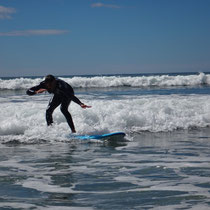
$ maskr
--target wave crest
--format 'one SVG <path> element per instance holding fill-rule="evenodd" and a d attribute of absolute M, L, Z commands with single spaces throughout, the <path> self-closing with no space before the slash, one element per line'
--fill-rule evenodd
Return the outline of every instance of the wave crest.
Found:
<path fill-rule="evenodd" d="M 191 86 L 206 85 L 210 85 L 210 74 L 200 73 L 196 75 L 178 75 L 174 76 L 170 75 L 166 75 L 144 76 L 102 76 L 82 77 L 76 76 L 78 77 L 58 77 L 64 80 L 70 84 L 75 88 L 97 88 L 120 87 L 152 87 L 156 86 L 159 87 L 182 86 Z M 13 90 L 26 89 L 39 84 L 44 78 L 29 79 L 31 78 L 16 78 L 14 79 L 0 79 L 0 91 L 5 89 L 9 90 Z"/>

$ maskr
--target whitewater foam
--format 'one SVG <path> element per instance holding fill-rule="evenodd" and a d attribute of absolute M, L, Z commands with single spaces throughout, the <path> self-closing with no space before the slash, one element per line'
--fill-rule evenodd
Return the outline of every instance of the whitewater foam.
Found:
<path fill-rule="evenodd" d="M 153 132 L 166 132 L 181 129 L 185 129 L 206 127 L 210 125 L 210 106 L 210 96 L 202 95 L 191 95 L 187 97 L 178 95 L 171 96 L 151 96 L 143 97 L 139 96 L 134 98 L 130 97 L 124 97 L 124 99 L 118 100 L 92 100 L 87 103 L 93 107 L 91 109 L 83 110 L 77 104 L 72 103 L 69 109 L 73 117 L 78 134 L 97 134 L 120 131 L 123 131 L 127 133 L 148 131 Z M 70 130 L 63 115 L 61 113 L 59 109 L 56 109 L 53 115 L 55 124 L 51 127 L 47 127 L 45 120 L 45 110 L 48 103 L 46 98 L 45 101 L 37 100 L 43 96 L 39 96 L 32 101 L 26 101 L 19 103 L 4 102 L 0 104 L 0 137 L 1 141 L 9 141 L 13 139 L 25 142 L 26 141 L 30 142 L 36 140 L 61 141 L 69 139 Z M 81 99 L 85 102 L 85 98 Z"/>
<path fill-rule="evenodd" d="M 170 75 L 166 75 L 144 76 L 103 76 L 81 77 L 58 77 L 64 80 L 70 84 L 75 88 L 95 88 L 118 87 L 151 87 L 156 86 L 160 87 L 181 86 L 189 86 L 206 85 L 210 85 L 210 75 L 208 74 L 200 73 L 196 75 L 178 75 L 174 76 Z M 0 91 L 5 89 L 9 90 L 13 90 L 26 89 L 36 85 L 43 81 L 43 78 L 34 78 L 36 79 L 28 78 L 16 78 L 12 79 L 0 79 Z"/>

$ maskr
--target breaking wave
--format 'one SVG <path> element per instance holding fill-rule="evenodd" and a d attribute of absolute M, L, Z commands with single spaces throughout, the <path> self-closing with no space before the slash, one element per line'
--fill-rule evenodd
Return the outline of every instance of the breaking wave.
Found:
<path fill-rule="evenodd" d="M 64 80 L 70 84 L 75 88 L 97 88 L 120 87 L 151 87 L 155 86 L 159 87 L 182 86 L 191 86 L 206 85 L 210 85 L 210 74 L 200 73 L 195 75 L 165 75 L 143 76 L 134 75 L 130 76 L 97 76 L 85 77 L 81 76 L 71 77 L 58 77 Z M 5 89 L 9 90 L 13 90 L 26 89 L 32 86 L 39 84 L 44 78 L 14 78 L 10 79 L 0 79 L 0 91 Z"/>
<path fill-rule="evenodd" d="M 72 104 L 69 109 L 73 117 L 78 134 L 95 134 L 120 131 L 124 131 L 128 134 L 137 132 L 168 132 L 180 129 L 202 128 L 210 125 L 210 96 L 198 95 L 192 95 L 187 97 L 176 95 L 172 96 L 154 96 L 131 98 L 133 97 L 126 97 L 121 100 L 95 100 L 89 101 L 89 105 L 93 105 L 91 109 L 85 110 L 81 109 L 77 104 L 73 103 Z M 40 139 L 51 141 L 55 140 L 60 141 L 67 140 L 70 133 L 70 130 L 64 118 L 59 109 L 56 109 L 53 116 L 55 124 L 51 127 L 46 127 L 45 116 L 45 111 L 48 101 L 44 101 L 40 100 L 26 101 L 19 103 L 4 102 L 0 104 L 0 140 L 7 141 L 13 139 L 17 139 L 21 142 L 28 142 Z"/>

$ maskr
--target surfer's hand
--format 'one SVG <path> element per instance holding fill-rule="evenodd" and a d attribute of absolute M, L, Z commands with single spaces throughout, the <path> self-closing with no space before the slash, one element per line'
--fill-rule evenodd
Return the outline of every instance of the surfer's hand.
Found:
<path fill-rule="evenodd" d="M 83 109 L 90 108 L 93 106 L 89 106 L 84 104 L 80 104 L 80 105 Z"/>
<path fill-rule="evenodd" d="M 40 90 L 36 91 L 36 94 L 42 93 L 48 90 L 44 89 L 39 89 Z"/>

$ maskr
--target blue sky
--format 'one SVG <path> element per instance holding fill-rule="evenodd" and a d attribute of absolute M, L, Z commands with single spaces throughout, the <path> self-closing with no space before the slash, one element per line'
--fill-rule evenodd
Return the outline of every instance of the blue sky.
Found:
<path fill-rule="evenodd" d="M 62 75 L 106 74 L 125 73 L 142 73 L 189 72 L 210 71 L 210 0 L 204 0 L 92 0 L 0 0 L 0 76 L 36 76 L 49 74 Z"/>

